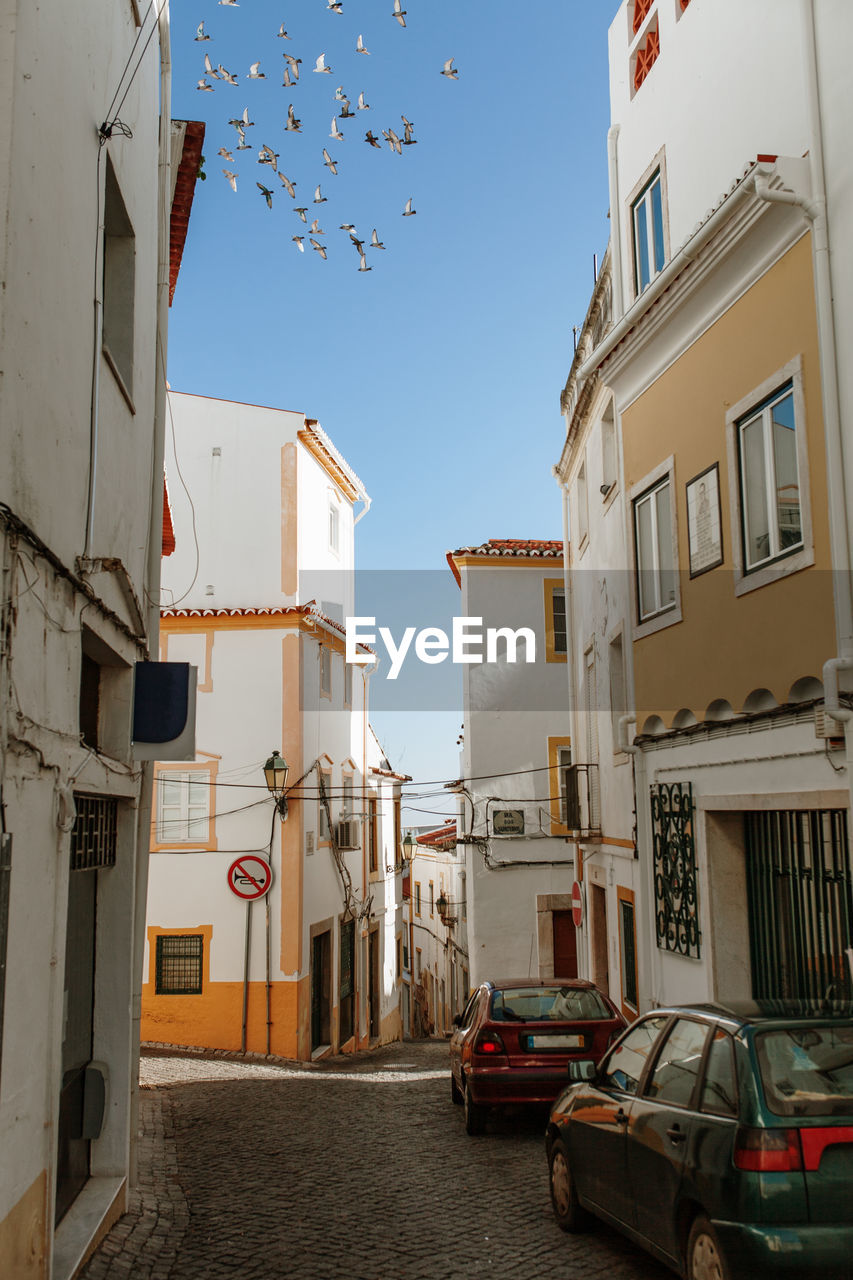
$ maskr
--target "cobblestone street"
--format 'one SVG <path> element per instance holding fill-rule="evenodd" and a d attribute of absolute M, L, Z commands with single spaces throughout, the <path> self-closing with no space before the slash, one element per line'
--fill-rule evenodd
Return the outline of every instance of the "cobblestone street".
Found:
<path fill-rule="evenodd" d="M 602 1225 L 582 1237 L 565 1236 L 551 1219 L 541 1116 L 495 1116 L 482 1138 L 467 1137 L 460 1108 L 451 1105 L 446 1043 L 417 1042 L 394 1045 L 370 1054 L 305 1067 L 182 1056 L 144 1056 L 142 1064 L 140 1179 L 128 1214 L 114 1227 L 82 1273 L 87 1280 L 204 1280 L 231 1277 L 248 1280 L 446 1280 L 498 1274 L 520 1280 L 593 1280 L 663 1280 L 671 1274 Z"/>

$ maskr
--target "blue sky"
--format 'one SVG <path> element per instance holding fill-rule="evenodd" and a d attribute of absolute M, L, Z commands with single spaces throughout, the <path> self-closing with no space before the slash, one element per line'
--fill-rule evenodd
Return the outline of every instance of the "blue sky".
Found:
<path fill-rule="evenodd" d="M 318 419 L 363 480 L 374 504 L 358 528 L 358 568 L 442 570 L 446 550 L 496 537 L 560 537 L 560 495 L 549 471 L 563 444 L 559 397 L 572 357 L 572 327 L 582 322 L 593 281 L 593 254 L 602 255 L 607 242 L 607 31 L 617 0 L 560 0 L 534 5 L 508 0 L 405 0 L 406 29 L 392 18 L 393 0 L 343 0 L 341 15 L 328 11 L 326 0 L 241 0 L 237 7 L 201 0 L 172 4 L 173 116 L 206 121 L 205 181 L 198 186 L 170 322 L 169 379 L 177 390 L 298 410 Z M 453 775 L 460 715 L 422 712 L 417 724 L 390 713 L 378 728 L 393 762 L 422 779 Z M 197 92 L 205 55 L 239 77 L 236 87 L 208 78 L 215 92 Z M 313 252 L 294 205 L 319 218 L 329 259 Z M 297 185 L 295 201 L 257 156 L 262 144 L 279 153 L 278 167 Z M 402 114 L 412 121 L 417 144 L 394 154 L 381 136 L 390 127 L 403 137 Z M 337 121 L 344 141 L 328 137 L 341 84 L 356 118 Z M 240 115 L 249 107 L 251 150 L 236 151 L 237 131 L 226 122 Z M 302 58 L 298 85 L 282 88 L 283 52 Z M 354 223 L 373 270 L 359 273 L 359 256 L 340 223 Z M 283 131 L 290 102 L 303 127 L 300 134 Z M 439 74 L 450 56 L 460 76 L 455 82 Z M 248 80 L 249 65 L 259 59 L 265 80 Z M 323 165 L 323 146 L 339 165 L 336 177 Z M 364 143 L 368 127 L 381 140 L 381 151 Z M 367 248 L 375 226 L 386 250 Z M 332 75 L 311 70 L 322 52 Z M 236 194 L 220 170 L 237 172 Z M 258 180 L 274 191 L 268 210 Z M 201 20 L 211 40 L 194 42 Z M 417 216 L 401 216 L 410 195 Z M 232 150 L 233 163 L 216 155 L 221 146 Z M 360 90 L 371 110 L 355 111 Z M 312 203 L 318 181 L 327 202 Z M 370 55 L 355 52 L 359 33 Z M 275 36 L 283 21 L 291 40 Z M 305 234 L 303 254 L 291 240 Z"/>

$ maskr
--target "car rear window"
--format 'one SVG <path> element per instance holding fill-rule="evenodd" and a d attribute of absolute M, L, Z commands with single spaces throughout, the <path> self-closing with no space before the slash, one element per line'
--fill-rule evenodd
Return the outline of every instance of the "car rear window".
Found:
<path fill-rule="evenodd" d="M 853 1023 L 840 1026 L 802 1026 L 758 1033 L 756 1039 L 759 1067 L 767 1105 L 775 1114 L 787 1116 L 808 1115 L 840 1115 L 853 1113 Z"/>
<path fill-rule="evenodd" d="M 491 1019 L 499 1021 L 549 1021 L 600 1020 L 613 1018 L 613 1013 L 597 991 L 590 989 L 574 989 L 555 985 L 532 988 L 509 988 L 496 991 L 492 997 Z"/>

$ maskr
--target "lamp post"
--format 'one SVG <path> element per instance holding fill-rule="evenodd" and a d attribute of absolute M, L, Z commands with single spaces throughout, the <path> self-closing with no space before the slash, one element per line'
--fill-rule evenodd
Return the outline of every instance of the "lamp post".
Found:
<path fill-rule="evenodd" d="M 287 802 L 285 791 L 289 769 L 288 765 L 277 749 L 274 749 L 264 765 L 264 774 L 267 788 L 275 800 L 277 810 L 283 821 L 287 815 Z"/>

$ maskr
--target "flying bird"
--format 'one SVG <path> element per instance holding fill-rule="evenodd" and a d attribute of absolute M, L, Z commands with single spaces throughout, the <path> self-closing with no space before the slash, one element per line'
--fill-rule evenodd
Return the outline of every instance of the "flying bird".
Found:
<path fill-rule="evenodd" d="M 312 223 L 310 230 L 311 235 L 326 235 L 325 231 L 319 227 L 319 219 L 315 218 Z"/>
<path fill-rule="evenodd" d="M 280 38 L 291 39 L 286 31 L 283 23 L 282 23 L 278 32 L 277 35 Z"/>
<path fill-rule="evenodd" d="M 313 199 L 313 203 L 322 203 L 327 201 L 326 197 L 322 196 L 321 191 L 321 184 L 318 184 L 315 191 Z"/>
<path fill-rule="evenodd" d="M 307 216 L 306 218 L 307 210 L 305 207 L 295 207 L 293 212 L 297 213 L 301 220 L 305 223 L 307 223 Z"/>
<path fill-rule="evenodd" d="M 364 100 L 364 92 L 360 92 L 358 97 L 357 104 L 357 110 L 366 110 L 370 109 L 369 105 Z"/>
<path fill-rule="evenodd" d="M 330 137 L 336 140 L 344 140 L 344 135 L 339 130 L 337 124 L 337 118 L 333 117 L 331 124 L 331 128 Z"/>
<path fill-rule="evenodd" d="M 292 240 L 297 246 L 298 250 L 302 253 L 304 253 L 304 245 L 303 243 L 304 237 L 300 236 L 293 236 Z"/>
<path fill-rule="evenodd" d="M 381 144 L 371 130 L 367 130 L 364 140 L 374 147 L 381 148 Z"/>
<path fill-rule="evenodd" d="M 352 231 L 350 234 L 350 239 L 356 248 L 359 253 L 363 255 L 363 248 L 364 242 L 358 238 Z"/>
<path fill-rule="evenodd" d="M 292 87 L 294 81 L 290 78 L 289 69 L 286 65 L 283 74 L 282 87 Z"/>
<path fill-rule="evenodd" d="M 354 224 L 340 224 L 340 229 L 346 231 L 350 233 L 354 233 L 356 229 Z"/>
<path fill-rule="evenodd" d="M 376 229 L 374 228 L 372 232 L 371 241 L 371 248 L 384 250 L 385 248 L 384 244 L 379 241 Z"/>
<path fill-rule="evenodd" d="M 226 177 L 233 191 L 236 192 L 237 188 L 236 181 L 238 175 L 235 173 L 223 168 L 222 171 Z"/>
<path fill-rule="evenodd" d="M 365 54 L 369 56 L 369 51 L 364 47 L 362 34 L 358 34 L 356 51 L 360 53 Z"/>
<path fill-rule="evenodd" d="M 201 91 L 207 91 L 211 92 L 214 91 L 213 86 L 207 83 L 205 79 L 201 78 L 203 79 L 198 80 L 196 88 Z"/>
<path fill-rule="evenodd" d="M 240 141 L 235 149 L 239 150 L 248 149 L 252 149 L 251 144 L 246 143 L 245 138 L 245 132 L 241 123 L 237 123 L 237 128 Z"/>
<path fill-rule="evenodd" d="M 249 119 L 249 111 L 248 106 L 245 107 L 240 121 L 243 127 L 245 128 L 254 126 L 254 122 Z"/>
<path fill-rule="evenodd" d="M 346 95 L 342 85 L 340 85 L 336 88 L 335 95 L 335 100 L 340 101 L 346 101 Z"/>
<path fill-rule="evenodd" d="M 315 251 L 319 252 L 321 257 L 325 260 L 327 259 L 327 255 L 325 247 L 320 243 L 309 237 L 311 244 Z"/>
<path fill-rule="evenodd" d="M 396 153 L 402 156 L 402 143 L 398 136 L 392 129 L 382 131 L 383 136 L 388 142 L 390 150 L 398 152 Z"/>
<path fill-rule="evenodd" d="M 301 120 L 296 118 L 294 114 L 292 105 L 291 103 L 288 107 L 287 121 L 285 125 L 285 130 L 300 132 L 301 130 Z"/>
<path fill-rule="evenodd" d="M 269 209 L 272 209 L 272 200 L 273 192 L 268 188 L 259 182 L 255 183 L 264 196 Z"/>
<path fill-rule="evenodd" d="M 205 51 L 204 58 L 204 62 L 205 74 L 213 78 L 220 78 L 217 70 L 212 65 L 209 55 Z"/>
<path fill-rule="evenodd" d="M 198 26 L 195 41 L 208 41 L 212 38 L 204 32 L 204 20 Z"/>
<path fill-rule="evenodd" d="M 234 159 L 233 155 L 227 148 L 223 147 L 219 149 L 218 154 L 221 157 L 233 163 Z"/>
<path fill-rule="evenodd" d="M 363 252 L 360 252 L 360 265 L 358 270 L 362 272 L 367 271 L 371 271 L 373 268 L 367 265 L 366 258 Z"/>
<path fill-rule="evenodd" d="M 237 0 L 218 0 L 220 5 L 225 5 L 233 7 L 239 7 Z"/>
<path fill-rule="evenodd" d="M 237 86 L 238 82 L 236 75 L 229 72 L 220 64 L 218 64 L 218 69 L 219 77 L 232 86 Z"/>
<path fill-rule="evenodd" d="M 328 0 L 327 6 L 328 10 L 339 14 L 343 12 L 342 0 Z"/>
<path fill-rule="evenodd" d="M 413 138 L 414 125 L 403 115 L 401 115 L 401 119 L 404 125 L 404 139 L 403 146 L 416 145 L 418 141 Z"/>
<path fill-rule="evenodd" d="M 260 66 L 260 60 L 250 65 L 250 70 L 247 74 L 247 78 L 253 78 L 255 79 L 266 78 L 264 73 L 259 70 Z"/>
<path fill-rule="evenodd" d="M 258 163 L 270 165 L 277 172 L 277 161 L 279 157 L 279 153 L 275 153 L 271 148 L 264 144 L 259 150 Z"/>
<path fill-rule="evenodd" d="M 401 5 L 401 0 L 394 0 L 394 7 L 392 17 L 393 15 L 402 27 L 406 27 L 405 18 L 407 11 L 402 10 Z"/>
<path fill-rule="evenodd" d="M 416 215 L 417 211 L 412 208 L 413 198 L 411 197 L 407 200 L 403 215 L 404 216 L 412 216 Z"/>
<path fill-rule="evenodd" d="M 284 187 L 290 196 L 295 199 L 295 184 L 288 179 L 281 171 L 278 171 L 278 175 Z"/>
<path fill-rule="evenodd" d="M 323 148 L 324 163 L 329 169 L 333 175 L 337 175 L 337 170 L 335 161 L 333 161 L 326 148 Z"/>
<path fill-rule="evenodd" d="M 325 53 L 321 53 L 316 60 L 313 70 L 316 73 L 322 73 L 331 74 L 333 70 L 325 65 Z"/>
<path fill-rule="evenodd" d="M 342 108 L 339 118 L 342 119 L 354 118 L 354 113 L 350 111 L 350 101 L 347 99 L 343 99 Z"/>
<path fill-rule="evenodd" d="M 301 58 L 297 58 L 288 53 L 284 53 L 283 56 L 289 65 L 290 71 L 293 75 L 294 81 L 298 81 L 299 77 L 299 66 L 302 62 Z"/>
<path fill-rule="evenodd" d="M 458 79 L 458 70 L 451 68 L 455 58 L 450 58 L 444 63 L 444 67 L 440 74 L 452 79 Z"/>

